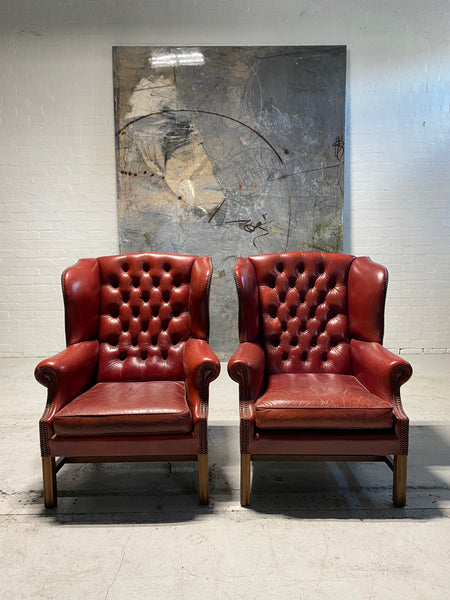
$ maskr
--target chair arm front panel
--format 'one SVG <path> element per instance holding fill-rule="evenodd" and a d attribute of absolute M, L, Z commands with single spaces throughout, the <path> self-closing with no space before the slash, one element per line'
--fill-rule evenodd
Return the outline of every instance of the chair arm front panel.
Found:
<path fill-rule="evenodd" d="M 261 392 L 264 380 L 265 370 L 265 356 L 264 351 L 260 345 L 255 343 L 245 342 L 240 345 L 228 362 L 228 371 L 231 378 L 239 384 L 240 439 L 241 453 L 246 454 L 248 453 L 249 440 L 253 437 L 255 428 L 255 402 Z"/>
<path fill-rule="evenodd" d="M 412 376 L 412 367 L 407 361 L 389 351 L 378 343 L 352 340 L 350 344 L 354 374 L 363 385 L 371 392 L 383 398 L 388 399 L 393 403 L 393 412 L 395 419 L 394 428 L 401 441 L 401 454 L 408 454 L 409 419 L 403 409 L 400 394 L 400 387 Z"/>
<path fill-rule="evenodd" d="M 186 344 L 183 362 L 185 374 L 188 402 L 192 413 L 195 434 L 199 437 L 201 446 L 200 453 L 203 454 L 207 453 L 207 426 L 209 391 L 209 384 L 218 377 L 220 370 L 220 362 L 206 341 L 194 338 L 190 338 Z"/>
<path fill-rule="evenodd" d="M 62 277 L 62 283 L 65 311 L 65 320 L 66 342 L 69 345 L 86 340 L 98 339 L 100 298 L 100 273 L 98 260 L 94 258 L 80 259 L 76 264 L 65 270 Z"/>
<path fill-rule="evenodd" d="M 69 346 L 64 350 L 56 355 L 40 362 L 35 369 L 35 376 L 38 382 L 48 388 L 46 408 L 40 420 L 41 444 L 42 456 L 48 455 L 48 445 L 47 441 L 53 434 L 52 420 L 56 412 L 62 408 L 78 395 L 90 387 L 94 383 L 98 359 L 99 347 L 98 341 L 86 341 Z"/>
<path fill-rule="evenodd" d="M 254 402 L 259 397 L 262 387 L 265 371 L 265 356 L 264 351 L 260 345 L 256 343 L 244 342 L 239 346 L 230 359 L 228 363 L 228 371 L 231 378 L 236 382 L 244 385 L 245 394 L 248 400 Z"/>

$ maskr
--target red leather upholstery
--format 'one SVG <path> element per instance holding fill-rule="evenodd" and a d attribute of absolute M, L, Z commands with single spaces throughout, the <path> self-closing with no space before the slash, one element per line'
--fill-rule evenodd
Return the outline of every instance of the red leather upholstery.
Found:
<path fill-rule="evenodd" d="M 279 255 L 264 255 L 248 258 L 255 270 L 259 297 L 259 311 L 262 323 L 262 340 L 266 355 L 266 368 L 268 373 L 351 373 L 347 300 L 347 275 L 354 258 L 348 255 L 309 253 L 286 253 Z"/>
<path fill-rule="evenodd" d="M 167 255 L 155 253 L 133 254 L 84 259 L 66 270 L 62 279 L 64 301 L 67 348 L 56 356 L 41 362 L 36 368 L 36 379 L 48 388 L 47 406 L 40 422 L 41 450 L 43 458 L 79 456 L 119 457 L 143 454 L 148 457 L 164 455 L 207 455 L 208 386 L 219 374 L 220 364 L 208 344 L 209 326 L 209 289 L 212 271 L 209 258 L 190 255 Z"/>
<path fill-rule="evenodd" d="M 412 374 L 410 364 L 382 348 L 384 328 L 384 311 L 387 282 L 387 270 L 366 257 L 312 252 L 289 252 L 237 258 L 235 274 L 239 303 L 239 331 L 241 344 L 228 363 L 229 374 L 240 386 L 240 432 L 241 454 L 254 459 L 261 455 L 375 455 L 393 454 L 405 456 L 408 451 L 408 420 L 401 405 L 399 388 Z"/>
<path fill-rule="evenodd" d="M 174 381 L 151 381 L 147 382 L 104 382 L 98 383 L 75 399 L 55 414 L 54 421 L 55 436 L 64 435 L 75 436 L 120 434 L 129 435 L 140 433 L 148 434 L 169 433 L 185 433 L 192 430 L 192 416 L 187 402 L 184 382 Z"/>
<path fill-rule="evenodd" d="M 191 269 L 195 256 L 179 256 L 167 257 L 159 255 L 139 254 L 126 257 L 103 257 L 99 259 L 100 277 L 100 308 L 99 331 L 100 350 L 97 381 L 130 381 L 184 379 L 183 362 L 184 346 L 191 333 L 189 311 Z"/>
<path fill-rule="evenodd" d="M 393 407 L 392 403 L 370 393 L 355 377 L 348 375 L 303 373 L 299 374 L 269 375 L 266 392 L 255 402 L 255 413 L 256 427 L 264 429 L 384 429 L 393 427 Z"/>

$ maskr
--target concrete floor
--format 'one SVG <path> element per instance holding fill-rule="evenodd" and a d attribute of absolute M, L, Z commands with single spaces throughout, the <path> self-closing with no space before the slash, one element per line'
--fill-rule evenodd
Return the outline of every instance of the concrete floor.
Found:
<path fill-rule="evenodd" d="M 1 526 L 0 597 L 7 599 L 189 599 L 334 599 L 440 599 L 449 598 L 450 500 L 450 403 L 449 399 L 450 355 L 415 355 L 408 357 L 416 374 L 403 388 L 403 404 L 411 420 L 407 507 L 395 510 L 391 503 L 391 471 L 382 463 L 257 463 L 253 472 L 252 506 L 244 509 L 239 506 L 238 388 L 227 376 L 225 363 L 220 378 L 211 385 L 209 426 L 211 502 L 209 507 L 198 507 L 195 463 L 95 465 L 68 465 L 58 473 L 59 508 L 45 512 L 42 501 L 38 422 L 45 405 L 46 390 L 34 381 L 33 372 L 37 359 L 0 359 L 0 382 Z"/>

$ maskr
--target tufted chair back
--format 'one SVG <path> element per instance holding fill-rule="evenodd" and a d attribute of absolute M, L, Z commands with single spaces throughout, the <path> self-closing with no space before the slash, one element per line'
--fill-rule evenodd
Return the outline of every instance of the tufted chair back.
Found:
<path fill-rule="evenodd" d="M 183 358 L 186 341 L 191 337 L 207 340 L 209 332 L 208 297 L 211 274 L 210 258 L 191 255 L 169 255 L 153 253 L 139 253 L 116 256 L 106 256 L 95 259 L 84 259 L 65 271 L 63 278 L 63 286 L 66 314 L 66 336 L 68 345 L 87 339 L 97 339 L 100 343 L 97 381 L 184 380 Z"/>
<path fill-rule="evenodd" d="M 366 257 L 356 258 L 350 255 L 312 252 L 290 252 L 239 258 L 236 264 L 236 280 L 240 302 L 240 341 L 258 342 L 264 349 L 266 357 L 266 370 L 267 374 L 290 373 L 328 373 L 351 374 L 350 341 L 352 337 L 382 343 L 384 323 L 384 308 L 387 280 L 386 270 Z"/>

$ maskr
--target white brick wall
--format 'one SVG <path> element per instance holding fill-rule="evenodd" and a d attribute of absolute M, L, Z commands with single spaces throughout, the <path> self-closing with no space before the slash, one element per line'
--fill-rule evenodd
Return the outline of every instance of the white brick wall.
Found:
<path fill-rule="evenodd" d="M 116 45 L 189 45 L 346 44 L 348 49 L 346 178 L 344 250 L 369 256 L 390 268 L 390 282 L 387 307 L 386 346 L 398 350 L 435 352 L 448 350 L 449 326 L 450 101 L 449 78 L 450 48 L 450 6 L 447 0 L 340 0 L 127 0 L 82 0 L 63 2 L 53 0 L 0 2 L 0 182 L 1 226 L 0 281 L 2 288 L 0 308 L 0 355 L 46 355 L 64 346 L 60 275 L 63 268 L 81 257 L 113 253 L 118 251 L 117 232 L 111 46 Z"/>

